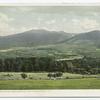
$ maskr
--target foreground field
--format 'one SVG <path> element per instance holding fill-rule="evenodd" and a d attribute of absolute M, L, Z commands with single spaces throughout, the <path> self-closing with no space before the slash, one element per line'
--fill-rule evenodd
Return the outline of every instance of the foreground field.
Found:
<path fill-rule="evenodd" d="M 100 79 L 92 78 L 85 78 L 83 79 L 75 79 L 59 80 L 1 80 L 0 83 L 0 89 L 3 90 L 9 90 L 7 89 L 14 90 L 19 90 L 17 89 L 21 90 L 28 89 L 26 90 L 31 89 L 100 89 Z"/>
<path fill-rule="evenodd" d="M 21 73 L 9 72 L 1 72 L 0 75 L 0 90 L 9 90 L 14 89 L 18 90 L 21 89 L 19 90 L 30 89 L 100 89 L 100 80 L 99 75 L 85 75 L 75 74 L 67 73 L 63 73 L 63 75 L 60 79 L 58 78 L 57 80 L 57 78 L 53 80 L 51 80 L 48 76 L 47 77 L 48 73 L 24 73 L 27 74 L 27 78 L 23 79 L 21 76 Z"/>
<path fill-rule="evenodd" d="M 21 76 L 22 73 L 20 72 L 0 72 L 0 80 L 22 80 L 23 78 Z M 75 79 L 88 78 L 96 78 L 99 76 L 97 75 L 87 75 L 75 74 L 67 73 L 63 73 L 62 77 L 60 78 L 63 79 Z M 48 75 L 49 74 L 45 72 L 43 73 L 24 73 L 27 74 L 27 78 L 25 79 L 30 80 L 30 79 L 33 80 L 48 80 L 49 79 Z"/>

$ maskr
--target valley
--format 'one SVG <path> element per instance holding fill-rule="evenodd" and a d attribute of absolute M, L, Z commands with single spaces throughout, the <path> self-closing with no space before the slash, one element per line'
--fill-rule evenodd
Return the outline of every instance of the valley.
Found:
<path fill-rule="evenodd" d="M 46 30 L 32 30 L 26 32 L 9 36 L 0 37 L 0 89 L 81 89 L 100 88 L 99 84 L 100 83 L 99 79 L 100 69 L 100 47 L 99 49 L 100 41 L 99 43 L 100 32 L 98 31 L 93 31 L 85 33 L 75 35 L 69 34 L 71 33 L 59 32 L 50 32 Z M 52 75 L 54 73 L 56 74 L 57 72 L 62 73 L 62 76 L 58 77 L 54 76 L 48 77 L 48 73 Z M 96 80 L 98 83 L 94 83 Z M 14 85 L 13 82 L 17 82 Z M 24 81 L 24 85 L 22 85 L 23 83 Z"/>

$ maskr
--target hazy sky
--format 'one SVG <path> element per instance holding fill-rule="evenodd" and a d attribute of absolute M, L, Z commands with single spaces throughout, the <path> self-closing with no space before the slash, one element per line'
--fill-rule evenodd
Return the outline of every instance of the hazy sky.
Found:
<path fill-rule="evenodd" d="M 70 33 L 79 33 L 94 30 L 100 30 L 100 7 L 91 6 L 87 7 L 83 6 L 79 7 L 68 6 L 70 7 L 58 6 L 46 6 L 40 6 L 42 7 L 35 6 L 31 7 L 31 6 L 26 7 L 16 6 L 9 7 L 5 6 L 1 6 L 3 7 L 0 7 L 0 36 L 5 35 L 7 35 L 19 33 L 32 29 L 46 29 L 52 31 L 64 31 Z"/>

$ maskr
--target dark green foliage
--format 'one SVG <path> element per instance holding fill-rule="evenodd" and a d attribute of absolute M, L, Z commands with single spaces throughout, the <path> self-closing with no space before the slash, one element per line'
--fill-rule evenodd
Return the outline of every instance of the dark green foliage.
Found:
<path fill-rule="evenodd" d="M 68 75 L 66 78 L 67 79 L 69 79 Z"/>
<path fill-rule="evenodd" d="M 47 75 L 50 79 L 52 76 L 52 74 L 50 73 Z"/>
<path fill-rule="evenodd" d="M 56 77 L 60 77 L 64 74 L 61 72 L 56 72 L 55 75 L 56 73 Z"/>
<path fill-rule="evenodd" d="M 95 58 L 85 57 L 82 59 L 65 60 L 61 61 L 55 61 L 57 60 L 51 57 L 33 57 L 27 58 L 19 57 L 17 58 L 12 58 L 0 59 L 0 72 L 52 72 L 56 73 L 56 76 L 54 74 L 54 77 L 59 77 L 62 73 L 61 72 L 77 73 L 85 75 L 83 74 L 99 74 L 100 72 L 100 59 Z M 48 77 L 51 77 L 49 74 Z"/>
<path fill-rule="evenodd" d="M 52 73 L 49 73 L 47 76 L 50 78 L 55 77 L 53 78 L 60 77 L 64 74 L 61 72 L 56 72 Z"/>
<path fill-rule="evenodd" d="M 21 76 L 23 79 L 27 78 L 27 74 L 23 73 L 22 72 Z"/>

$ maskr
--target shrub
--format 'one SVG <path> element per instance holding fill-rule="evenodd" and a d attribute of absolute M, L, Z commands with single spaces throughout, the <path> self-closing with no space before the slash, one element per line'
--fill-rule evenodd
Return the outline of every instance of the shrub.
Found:
<path fill-rule="evenodd" d="M 82 78 L 85 78 L 85 76 L 82 76 Z"/>
<path fill-rule="evenodd" d="M 29 79 L 33 79 L 33 77 L 29 77 Z"/>
<path fill-rule="evenodd" d="M 69 79 L 68 75 L 66 78 L 67 79 Z"/>
<path fill-rule="evenodd" d="M 2 75 L 5 76 L 10 77 L 14 75 L 8 74 L 4 74 L 6 75 Z"/>
<path fill-rule="evenodd" d="M 60 77 L 64 74 L 61 72 L 56 72 L 55 75 L 56 73 L 56 77 Z"/>
<path fill-rule="evenodd" d="M 27 78 L 27 74 L 23 73 L 22 72 L 21 76 L 23 79 Z"/>
<path fill-rule="evenodd" d="M 47 75 L 50 79 L 52 77 L 52 73 L 48 73 L 48 75 Z"/>
<path fill-rule="evenodd" d="M 54 77 L 52 78 L 60 77 L 64 74 L 61 72 L 56 72 L 54 73 L 50 73 L 47 75 L 49 78 Z"/>

